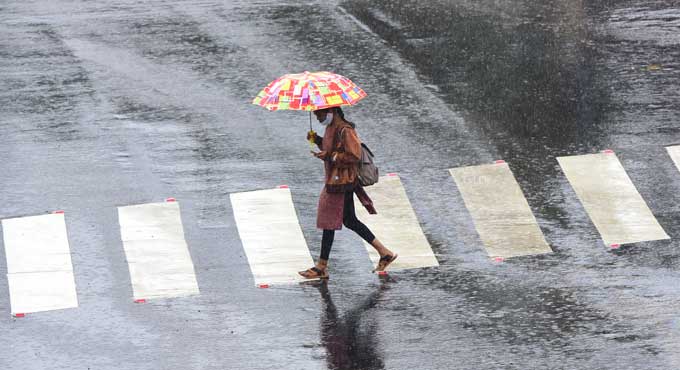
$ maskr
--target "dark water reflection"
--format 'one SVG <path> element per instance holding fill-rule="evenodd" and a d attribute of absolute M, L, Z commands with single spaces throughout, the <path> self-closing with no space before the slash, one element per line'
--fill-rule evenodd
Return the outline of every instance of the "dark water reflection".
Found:
<path fill-rule="evenodd" d="M 327 281 L 316 282 L 324 305 L 321 320 L 321 341 L 327 352 L 327 363 L 329 369 L 355 369 L 376 370 L 385 368 L 377 341 L 379 329 L 376 322 L 371 313 L 379 301 L 387 285 L 382 283 L 375 291 L 360 299 L 360 303 L 347 310 L 341 314 L 333 302 Z"/>
<path fill-rule="evenodd" d="M 492 131 L 504 131 L 514 138 L 522 140 L 535 137 L 552 146 L 562 147 L 584 138 L 598 140 L 592 129 L 598 128 L 609 104 L 608 93 L 604 85 L 598 83 L 598 74 L 602 72 L 597 63 L 599 57 L 589 29 L 585 9 L 580 1 L 558 2 L 535 2 L 523 1 L 507 2 L 504 6 L 522 8 L 514 15 L 493 12 L 483 6 L 469 8 L 464 5 L 401 1 L 350 1 L 345 4 L 354 14 L 400 50 L 419 70 L 421 77 L 438 86 L 441 93 L 453 104 L 464 109 L 481 125 Z"/>

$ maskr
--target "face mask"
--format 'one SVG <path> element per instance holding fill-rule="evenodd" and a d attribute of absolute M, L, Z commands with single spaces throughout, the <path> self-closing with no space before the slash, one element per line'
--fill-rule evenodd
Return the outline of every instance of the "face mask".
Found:
<path fill-rule="evenodd" d="M 323 126 L 327 126 L 331 123 L 333 119 L 333 115 L 331 112 L 327 112 L 325 119 L 319 123 Z"/>

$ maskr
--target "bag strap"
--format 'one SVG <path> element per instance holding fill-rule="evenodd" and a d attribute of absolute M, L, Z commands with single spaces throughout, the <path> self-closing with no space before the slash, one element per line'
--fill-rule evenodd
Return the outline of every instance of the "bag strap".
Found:
<path fill-rule="evenodd" d="M 341 127 L 336 136 L 334 139 L 333 148 L 332 146 L 333 150 L 335 150 L 339 141 L 342 144 L 341 138 L 342 140 L 342 135 L 344 131 L 349 125 L 346 125 L 346 124 Z M 343 146 L 340 148 L 339 152 L 344 152 L 344 146 Z"/>
<path fill-rule="evenodd" d="M 362 142 L 361 145 L 372 157 L 375 157 L 371 150 L 370 149 L 366 144 Z"/>

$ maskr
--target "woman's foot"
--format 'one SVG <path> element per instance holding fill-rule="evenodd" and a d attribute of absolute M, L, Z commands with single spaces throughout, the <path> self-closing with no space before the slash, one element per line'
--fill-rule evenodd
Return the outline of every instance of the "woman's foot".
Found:
<path fill-rule="evenodd" d="M 397 259 L 398 255 L 399 254 L 393 253 L 392 254 L 388 254 L 381 256 L 380 260 L 379 260 L 377 265 L 373 272 L 385 271 L 388 266 Z"/>
<path fill-rule="evenodd" d="M 328 279 L 329 275 L 326 269 L 321 269 L 316 267 L 316 266 L 311 268 L 304 271 L 299 271 L 298 273 L 303 277 L 307 279 Z"/>

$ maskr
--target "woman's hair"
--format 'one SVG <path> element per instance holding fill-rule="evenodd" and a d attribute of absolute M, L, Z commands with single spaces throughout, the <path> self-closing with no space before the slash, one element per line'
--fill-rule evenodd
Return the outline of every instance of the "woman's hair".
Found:
<path fill-rule="evenodd" d="M 348 121 L 345 117 L 341 107 L 337 106 L 338 107 L 332 107 L 331 109 L 336 113 L 337 113 L 340 118 L 347 123 L 353 128 L 357 127 L 356 126 L 353 122 Z"/>

